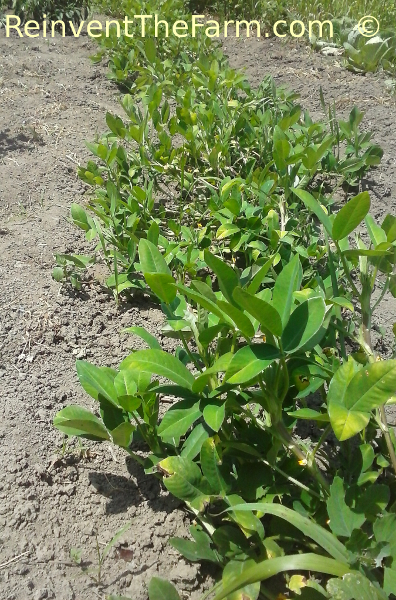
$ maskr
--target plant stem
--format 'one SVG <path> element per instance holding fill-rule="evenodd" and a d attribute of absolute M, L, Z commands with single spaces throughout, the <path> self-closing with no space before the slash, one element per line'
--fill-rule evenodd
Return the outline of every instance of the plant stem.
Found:
<path fill-rule="evenodd" d="M 344 268 L 344 272 L 351 286 L 352 290 L 356 297 L 360 300 L 360 294 L 355 285 L 351 277 L 348 265 L 344 255 L 343 255 L 339 245 L 336 241 L 334 242 L 337 248 L 337 251 L 341 259 Z"/>
<path fill-rule="evenodd" d="M 294 441 L 289 432 L 282 422 L 278 422 L 276 425 L 277 432 L 281 440 L 294 454 L 302 465 L 306 466 L 317 481 L 326 492 L 329 493 L 330 487 L 328 482 L 320 471 L 319 467 L 315 461 L 310 461 L 300 448 L 296 442 Z"/>

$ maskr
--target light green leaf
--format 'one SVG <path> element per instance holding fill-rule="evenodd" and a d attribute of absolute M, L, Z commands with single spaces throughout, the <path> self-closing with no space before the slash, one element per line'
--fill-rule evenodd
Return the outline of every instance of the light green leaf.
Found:
<path fill-rule="evenodd" d="M 190 390 L 194 381 L 194 377 L 191 373 L 177 358 L 170 354 L 161 350 L 149 349 L 135 352 L 127 357 L 120 365 L 121 370 L 127 369 L 136 370 L 140 370 L 164 377 L 177 384 Z"/>
<path fill-rule="evenodd" d="M 336 373 L 330 383 L 327 399 L 330 419 L 334 432 L 339 440 L 343 441 L 355 435 L 365 427 L 369 422 L 371 411 L 385 402 L 392 397 L 396 388 L 396 360 L 387 360 L 370 364 L 356 371 L 357 367 L 350 362 L 344 364 Z"/>
<path fill-rule="evenodd" d="M 396 589 L 396 569 L 387 567 L 385 567 L 384 572 L 384 581 L 383 586 L 385 593 L 389 595 L 390 596 L 395 593 Z"/>
<path fill-rule="evenodd" d="M 176 289 L 174 286 L 175 280 L 171 274 L 159 273 L 150 273 L 144 272 L 144 277 L 149 287 L 156 296 L 164 303 L 169 304 L 175 299 L 176 295 Z"/>
<path fill-rule="evenodd" d="M 114 380 L 117 373 L 116 371 L 105 367 L 97 367 L 87 362 L 88 361 L 76 360 L 76 368 L 80 383 L 83 388 L 90 396 L 96 400 L 98 400 L 100 395 L 117 405 L 117 395 L 114 384 Z"/>
<path fill-rule="evenodd" d="M 293 293 L 300 289 L 302 278 L 302 269 L 298 255 L 295 255 L 291 261 L 282 269 L 275 282 L 272 304 L 281 316 L 282 325 L 285 326 L 289 318 L 293 300 Z"/>
<path fill-rule="evenodd" d="M 210 537 L 197 527 L 192 526 L 190 530 L 194 538 L 194 541 L 182 538 L 171 538 L 169 541 L 170 545 L 183 555 L 189 561 L 193 562 L 205 560 L 217 563 L 218 561 L 216 553 L 210 548 Z"/>
<path fill-rule="evenodd" d="M 208 432 L 205 428 L 202 423 L 199 423 L 192 431 L 184 443 L 181 452 L 181 456 L 186 458 L 192 460 L 199 454 L 203 443 L 209 436 Z"/>
<path fill-rule="evenodd" d="M 149 600 L 180 600 L 180 597 L 175 587 L 171 583 L 166 580 L 157 577 L 153 577 L 150 581 L 148 586 Z"/>
<path fill-rule="evenodd" d="M 222 584 L 225 586 L 230 584 L 241 576 L 247 568 L 248 569 L 251 565 L 251 561 L 247 560 L 231 560 L 226 565 L 223 571 L 222 580 Z M 227 600 L 257 600 L 259 595 L 261 586 L 260 582 L 256 582 L 245 586 L 227 597 Z"/>
<path fill-rule="evenodd" d="M 306 345 L 315 335 L 319 330 L 324 320 L 326 309 L 323 298 L 317 297 L 311 298 L 297 306 L 291 315 L 282 335 L 282 347 L 285 352 L 292 352 Z"/>
<path fill-rule="evenodd" d="M 330 579 L 327 584 L 327 591 L 331 596 L 331 600 L 389 600 L 386 595 L 361 573 L 355 572 L 346 573 L 342 578 Z"/>
<path fill-rule="evenodd" d="M 261 284 L 267 273 L 273 264 L 277 264 L 280 259 L 280 254 L 273 254 L 259 270 L 255 275 L 248 287 L 247 290 L 250 294 L 256 294 Z"/>
<path fill-rule="evenodd" d="M 242 348 L 236 352 L 226 372 L 224 380 L 232 384 L 241 384 L 251 380 L 260 373 L 276 359 L 281 355 L 278 349 L 268 344 L 252 344 Z"/>
<path fill-rule="evenodd" d="M 181 284 L 177 284 L 176 288 L 183 293 L 189 298 L 193 300 L 197 304 L 201 306 L 218 317 L 222 321 L 228 324 L 233 328 L 235 328 L 235 325 L 232 319 L 219 308 L 214 302 L 210 300 L 206 297 L 190 288 Z"/>
<path fill-rule="evenodd" d="M 218 360 L 210 367 L 209 367 L 201 374 L 196 378 L 193 384 L 192 389 L 193 393 L 198 393 L 202 392 L 205 387 L 212 376 L 220 372 L 225 372 L 228 368 L 231 361 L 234 355 L 231 352 L 221 355 Z"/>
<path fill-rule="evenodd" d="M 226 482 L 221 468 L 222 462 L 216 447 L 215 439 L 212 436 L 204 441 L 201 448 L 200 459 L 201 468 L 203 473 L 210 485 L 214 494 L 216 495 L 223 496 L 229 491 L 229 486 Z"/>
<path fill-rule="evenodd" d="M 245 337 L 250 338 L 254 336 L 255 330 L 249 318 L 238 308 L 232 304 L 221 300 L 217 300 L 217 306 L 226 314 L 230 317 L 238 329 Z"/>
<path fill-rule="evenodd" d="M 170 270 L 164 258 L 157 247 L 149 241 L 144 238 L 140 239 L 138 250 L 141 269 L 143 273 L 160 273 L 171 276 Z"/>
<path fill-rule="evenodd" d="M 206 405 L 203 411 L 203 417 L 206 423 L 213 431 L 218 432 L 224 420 L 225 416 L 225 403 L 219 405 L 217 404 L 210 404 Z"/>
<path fill-rule="evenodd" d="M 164 478 L 164 483 L 167 489 L 176 497 L 187 502 L 191 502 L 198 499 L 209 497 L 207 482 L 205 487 L 201 471 L 197 464 L 184 457 L 178 456 L 170 456 L 159 463 L 161 470 L 169 475 Z"/>
<path fill-rule="evenodd" d="M 91 438 L 100 441 L 110 439 L 109 433 L 101 420 L 86 409 L 75 405 L 70 405 L 58 412 L 54 418 L 53 425 L 62 432 L 68 435 L 81 436 Z"/>
<path fill-rule="evenodd" d="M 126 421 L 117 426 L 116 428 L 111 431 L 111 436 L 114 444 L 119 446 L 123 448 L 128 448 L 132 442 L 133 434 L 136 429 L 131 423 Z"/>
<path fill-rule="evenodd" d="M 230 236 L 240 231 L 239 227 L 236 225 L 232 223 L 224 223 L 224 224 L 220 226 L 216 233 L 216 238 L 220 240 Z"/>
<path fill-rule="evenodd" d="M 282 323 L 281 318 L 277 310 L 270 304 L 238 287 L 236 287 L 233 293 L 234 300 L 247 312 L 257 319 L 262 327 L 271 332 L 274 335 L 279 337 L 282 333 Z"/>
<path fill-rule="evenodd" d="M 179 439 L 186 434 L 191 425 L 202 415 L 198 402 L 192 405 L 190 401 L 184 400 L 172 406 L 165 414 L 158 428 L 158 435 L 164 439 Z"/>
<path fill-rule="evenodd" d="M 320 422 L 327 422 L 330 420 L 327 413 L 320 413 L 312 409 L 308 408 L 302 408 L 304 409 L 299 409 L 295 411 L 286 413 L 290 416 L 294 418 L 301 419 L 312 420 Z"/>
<path fill-rule="evenodd" d="M 365 191 L 352 198 L 337 214 L 334 220 L 331 235 L 335 241 L 340 241 L 349 235 L 363 221 L 370 209 L 370 198 L 369 193 Z"/>

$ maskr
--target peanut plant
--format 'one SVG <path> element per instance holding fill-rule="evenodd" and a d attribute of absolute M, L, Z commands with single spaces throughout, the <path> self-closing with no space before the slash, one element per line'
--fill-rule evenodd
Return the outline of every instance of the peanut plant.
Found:
<path fill-rule="evenodd" d="M 108 133 L 89 146 L 96 159 L 80 169 L 80 176 L 92 186 L 93 194 L 87 207 L 72 206 L 72 218 L 90 240 L 99 239 L 98 249 L 112 272 L 108 282 L 118 295 L 135 289 L 158 300 L 165 316 L 161 336 L 179 340 L 174 353 L 164 352 L 158 339 L 139 326 L 127 330 L 143 339 L 149 348 L 132 352 L 116 370 L 77 360 L 77 373 L 83 389 L 97 402 L 97 411 L 69 405 L 57 414 L 53 424 L 63 433 L 120 446 L 188 507 L 194 520 L 190 539 L 172 538 L 169 543 L 189 561 L 209 561 L 218 567 L 218 583 L 201 598 L 253 600 L 284 597 L 385 600 L 396 591 L 396 439 L 387 419 L 387 407 L 396 402 L 396 361 L 392 354 L 380 353 L 375 312 L 386 294 L 396 295 L 395 275 L 396 217 L 389 215 L 379 224 L 370 216 L 370 196 L 359 184 L 364 173 L 379 162 L 383 152 L 359 128 L 363 115 L 356 107 L 346 121 L 338 121 L 330 109 L 328 120 L 316 124 L 295 102 L 295 95 L 276 88 L 269 78 L 253 91 L 241 73 L 231 70 L 221 51 L 200 39 L 192 40 L 179 53 L 174 41 L 149 39 L 107 44 L 111 72 L 129 91 L 121 101 L 127 118 L 107 114 Z M 155 577 L 148 588 L 150 600 L 180 598 L 171 583 Z M 161 403 L 164 396 L 175 400 L 164 414 Z M 340 209 L 340 191 L 348 198 Z"/>

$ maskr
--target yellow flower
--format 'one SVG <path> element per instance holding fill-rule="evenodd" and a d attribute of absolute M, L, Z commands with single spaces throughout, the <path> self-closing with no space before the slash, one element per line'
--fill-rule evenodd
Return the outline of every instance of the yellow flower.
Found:
<path fill-rule="evenodd" d="M 300 466 L 304 466 L 307 465 L 307 461 L 306 459 L 302 459 L 298 461 L 298 463 Z"/>

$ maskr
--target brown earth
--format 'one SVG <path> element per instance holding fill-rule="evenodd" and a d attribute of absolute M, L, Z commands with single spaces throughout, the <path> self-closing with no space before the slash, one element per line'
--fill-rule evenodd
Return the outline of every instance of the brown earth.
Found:
<path fill-rule="evenodd" d="M 83 143 L 106 129 L 105 110 L 117 111 L 117 91 L 106 79 L 106 66 L 93 66 L 88 59 L 95 47 L 86 37 L 49 40 L 6 39 L 0 29 L 0 422 L 0 590 L 2 600 L 46 599 L 69 600 L 93 600 L 117 592 L 138 600 L 147 600 L 146 583 L 155 574 L 174 580 L 183 598 L 198 598 L 202 585 L 197 566 L 185 563 L 166 543 L 169 536 L 186 534 L 189 519 L 174 500 L 120 451 L 89 443 L 89 452 L 82 452 L 74 442 L 64 448 L 62 436 L 51 425 L 54 414 L 70 402 L 93 406 L 78 384 L 74 366 L 76 358 L 85 358 L 97 364 L 118 365 L 131 346 L 140 344 L 119 331 L 125 326 L 142 325 L 155 334 L 162 319 L 159 309 L 146 304 L 117 308 L 111 297 L 97 284 L 89 284 L 81 295 L 74 295 L 51 279 L 54 252 L 82 252 L 86 247 L 81 234 L 68 221 L 70 203 L 81 200 L 86 188 L 76 176 L 76 165 L 90 157 Z M 270 72 L 277 82 L 300 91 L 303 106 L 316 118 L 323 118 L 319 100 L 320 85 L 328 102 L 335 100 L 341 118 L 355 103 L 366 112 L 364 127 L 375 131 L 374 139 L 385 149 L 382 165 L 368 176 L 362 185 L 371 191 L 374 216 L 378 218 L 394 209 L 396 193 L 396 111 L 393 99 L 387 95 L 382 78 L 352 75 L 336 59 L 313 54 L 301 45 L 284 44 L 279 41 L 230 38 L 223 44 L 233 67 L 245 67 L 249 79 L 255 84 Z M 126 563 L 114 549 L 103 566 L 102 586 L 97 585 L 70 560 L 70 548 L 81 548 L 83 564 L 96 567 L 95 532 L 101 549 L 128 520 L 133 523 L 118 544 L 131 550 Z M 395 300 L 386 299 L 379 321 L 389 330 L 396 319 Z"/>

